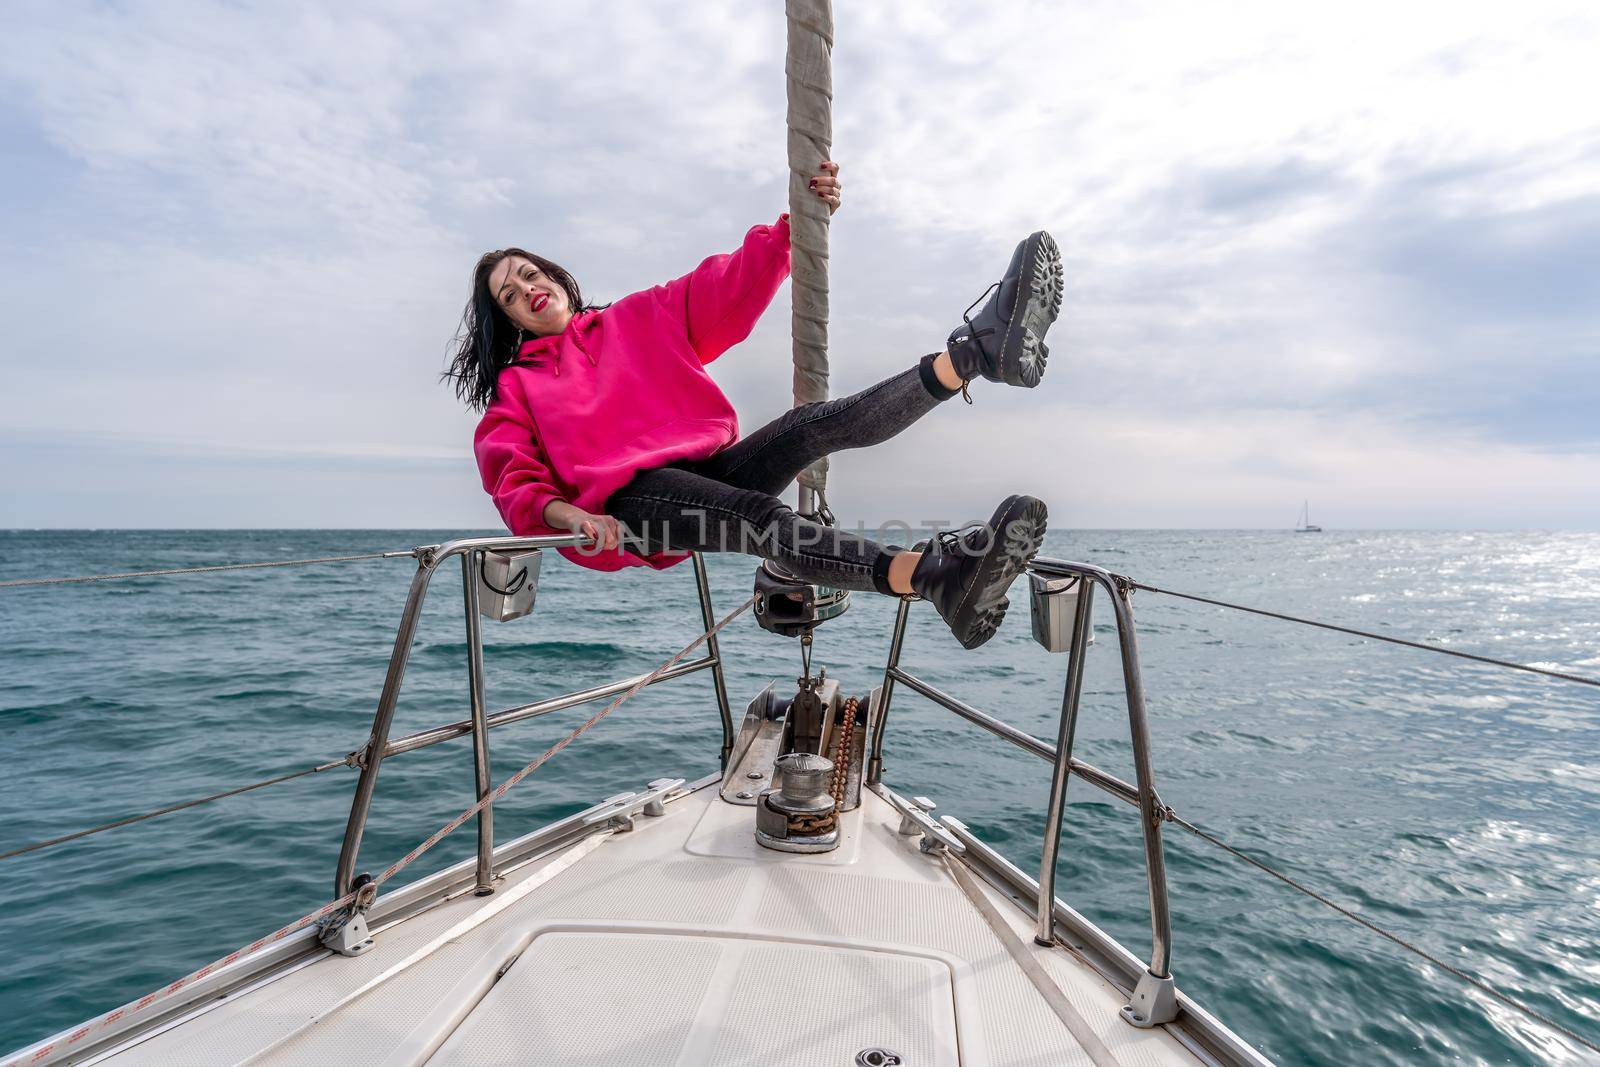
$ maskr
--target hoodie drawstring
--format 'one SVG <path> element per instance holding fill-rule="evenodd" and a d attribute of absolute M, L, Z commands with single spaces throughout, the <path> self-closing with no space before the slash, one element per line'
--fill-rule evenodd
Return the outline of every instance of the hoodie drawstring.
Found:
<path fill-rule="evenodd" d="M 573 339 L 576 346 L 583 353 L 590 364 L 597 367 L 597 360 L 589 351 L 583 339 L 583 332 L 581 328 L 573 331 Z"/>

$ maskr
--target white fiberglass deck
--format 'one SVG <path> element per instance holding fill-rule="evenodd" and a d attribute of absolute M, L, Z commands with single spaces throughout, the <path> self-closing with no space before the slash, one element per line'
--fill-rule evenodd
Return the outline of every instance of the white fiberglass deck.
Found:
<path fill-rule="evenodd" d="M 938 857 L 919 853 L 915 838 L 897 835 L 899 816 L 883 799 L 864 791 L 862 807 L 845 817 L 846 838 L 836 853 L 802 857 L 761 850 L 752 839 L 753 809 L 724 804 L 711 786 L 669 802 L 662 817 L 640 817 L 633 832 L 593 836 L 513 870 L 490 898 L 464 893 L 376 932 L 376 947 L 358 957 L 321 956 L 96 1062 L 162 1065 L 281 1064 L 622 1065 L 850 1065 L 864 1048 L 891 1048 L 910 1066 L 1093 1064 Z M 1138 1030 L 1117 1017 L 1125 997 L 1065 949 L 1034 946 L 1031 919 L 1007 897 L 984 884 L 984 893 L 1123 1067 L 1202 1063 L 1164 1029 Z"/>

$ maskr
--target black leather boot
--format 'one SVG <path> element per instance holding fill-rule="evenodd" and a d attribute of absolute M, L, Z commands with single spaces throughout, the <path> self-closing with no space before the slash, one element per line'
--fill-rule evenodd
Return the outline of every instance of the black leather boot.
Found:
<path fill-rule="evenodd" d="M 1035 387 L 1044 373 L 1048 352 L 1043 338 L 1059 312 L 1063 289 L 1063 276 L 1057 244 L 1046 231 L 1038 231 L 1024 240 L 1017 248 L 1005 276 L 978 298 L 994 293 L 975 317 L 963 314 L 963 324 L 950 334 L 947 346 L 955 369 L 964 382 L 979 376 L 1013 385 Z"/>
<path fill-rule="evenodd" d="M 1047 524 L 1047 508 L 1043 502 L 1030 496 L 1014 495 L 1003 501 L 988 524 L 974 524 L 961 530 L 941 532 L 930 545 L 926 540 L 915 547 L 924 554 L 909 577 L 914 593 L 933 604 L 964 648 L 973 649 L 989 640 L 1001 624 L 1009 604 L 1005 593 L 1012 582 L 1024 572 L 1043 542 Z"/>

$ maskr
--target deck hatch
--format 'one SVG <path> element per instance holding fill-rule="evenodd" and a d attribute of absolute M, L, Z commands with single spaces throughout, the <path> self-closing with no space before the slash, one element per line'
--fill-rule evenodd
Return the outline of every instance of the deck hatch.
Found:
<path fill-rule="evenodd" d="M 488 1067 L 535 1062 L 552 1065 L 614 1063 L 793 1066 L 851 1065 L 863 1047 L 895 1048 L 907 1063 L 937 1067 L 958 1065 L 953 975 L 945 964 L 929 957 L 886 951 L 749 938 L 714 932 L 671 933 L 568 929 L 539 933 L 431 1058 L 423 1061 L 435 1067 Z"/>

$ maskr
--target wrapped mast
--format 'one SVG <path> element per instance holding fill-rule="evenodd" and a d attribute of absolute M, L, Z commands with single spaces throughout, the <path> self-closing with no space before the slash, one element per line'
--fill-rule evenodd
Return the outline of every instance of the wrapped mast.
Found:
<path fill-rule="evenodd" d="M 829 398 L 828 335 L 829 306 L 828 287 L 829 206 L 808 187 L 809 179 L 817 174 L 820 162 L 831 158 L 831 52 L 833 40 L 832 0 L 786 0 L 787 35 L 786 72 L 787 94 L 787 142 L 792 263 L 792 315 L 793 389 L 795 406 Z M 800 474 L 798 511 L 813 514 L 824 501 L 829 459 L 823 457 Z"/>

